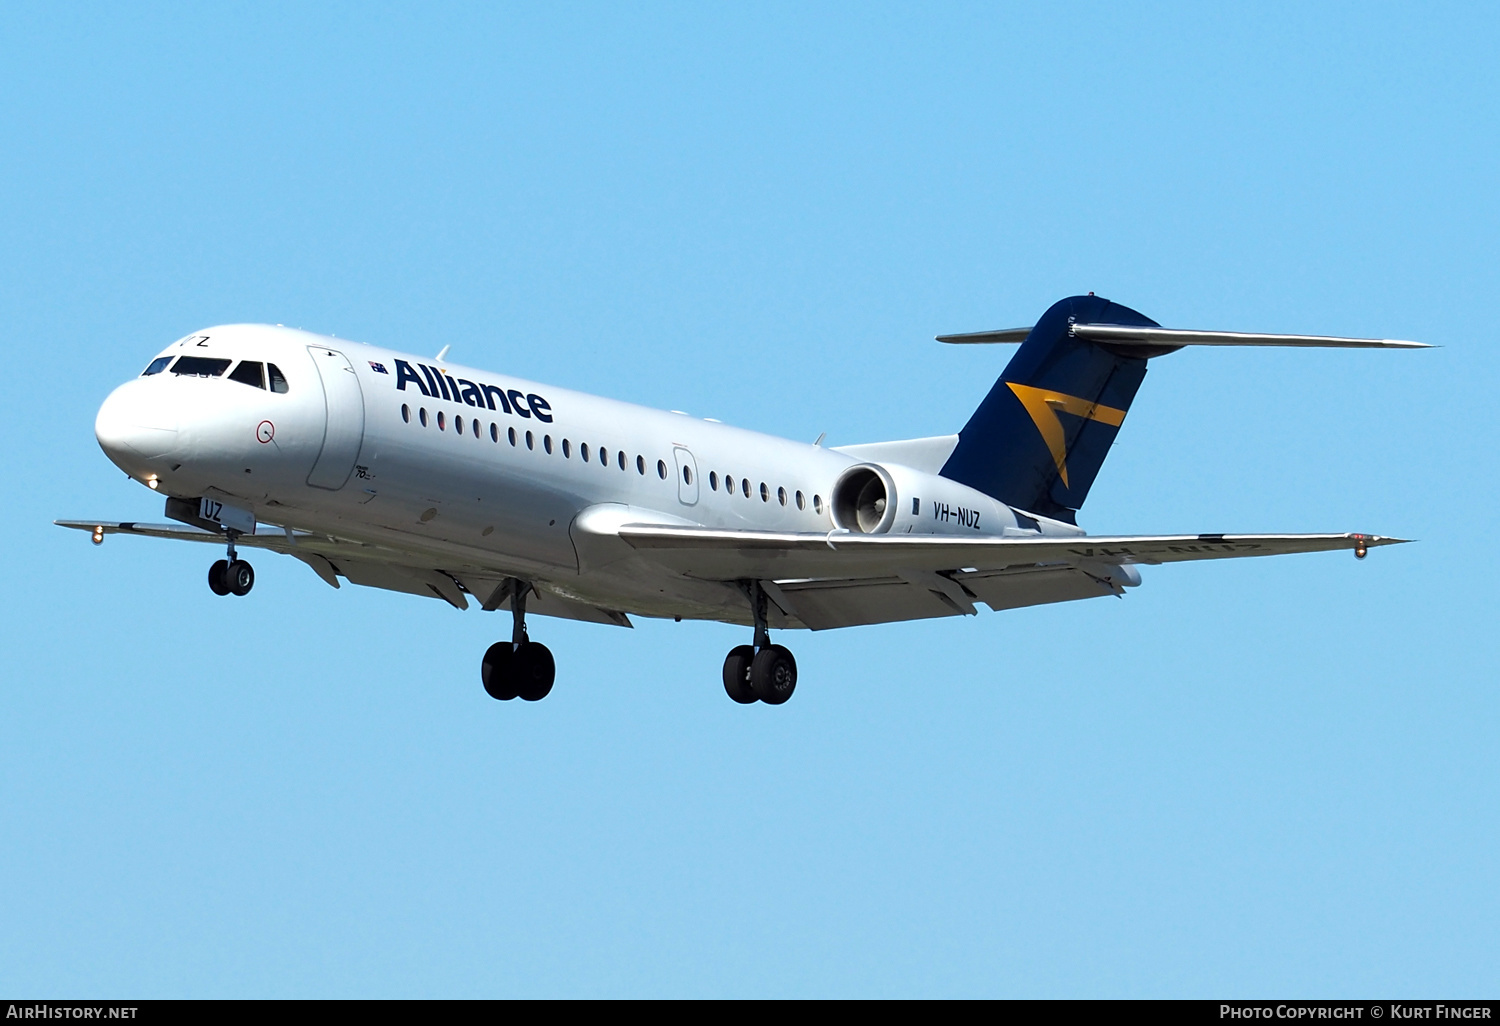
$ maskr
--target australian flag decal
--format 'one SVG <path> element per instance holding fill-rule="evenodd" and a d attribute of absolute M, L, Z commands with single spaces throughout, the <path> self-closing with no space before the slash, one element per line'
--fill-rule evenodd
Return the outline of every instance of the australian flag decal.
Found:
<path fill-rule="evenodd" d="M 369 361 L 370 366 L 375 373 L 388 374 L 388 372 L 384 365 L 378 362 L 373 361 Z"/>

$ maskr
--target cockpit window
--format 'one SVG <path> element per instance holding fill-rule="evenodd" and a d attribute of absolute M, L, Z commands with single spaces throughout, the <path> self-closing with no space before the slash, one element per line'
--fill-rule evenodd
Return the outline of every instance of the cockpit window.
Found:
<path fill-rule="evenodd" d="M 288 393 L 288 386 L 286 380 L 277 366 L 273 364 L 268 364 L 269 377 L 270 383 L 270 390 L 274 393 Z"/>
<path fill-rule="evenodd" d="M 265 389 L 263 363 L 254 361 L 242 361 L 229 376 L 229 379 L 261 389 Z"/>
<path fill-rule="evenodd" d="M 190 376 L 217 377 L 223 374 L 229 367 L 231 360 L 227 359 L 185 356 L 178 359 L 172 368 L 172 374 L 180 376 Z"/>
<path fill-rule="evenodd" d="M 172 360 L 171 356 L 165 356 L 153 360 L 147 368 L 143 371 L 142 376 L 148 376 L 157 374 L 163 371 Z"/>

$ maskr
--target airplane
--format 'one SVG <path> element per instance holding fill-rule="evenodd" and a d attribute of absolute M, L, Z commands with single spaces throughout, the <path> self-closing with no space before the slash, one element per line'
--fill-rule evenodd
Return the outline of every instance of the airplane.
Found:
<path fill-rule="evenodd" d="M 739 704 L 787 702 L 797 685 L 796 659 L 770 633 L 965 615 L 1124 593 L 1142 582 L 1140 565 L 1343 549 L 1356 554 L 1405 540 L 1362 533 L 1088 536 L 1076 519 L 1152 361 L 1187 346 L 1430 348 L 1410 341 L 1167 329 L 1136 311 L 1090 293 L 1057 301 L 1032 327 L 937 337 L 949 344 L 1020 343 L 1000 377 L 957 434 L 835 447 L 796 441 L 453 364 L 444 351 L 427 358 L 276 325 L 236 324 L 207 328 L 176 341 L 107 397 L 96 416 L 95 437 L 108 458 L 133 479 L 164 496 L 167 524 L 66 519 L 55 524 L 90 532 L 96 545 L 113 533 L 222 544 L 226 555 L 208 568 L 208 586 L 217 595 L 247 596 L 256 577 L 241 549 L 263 549 L 295 557 L 335 589 L 345 581 L 511 613 L 511 636 L 490 646 L 481 659 L 481 683 L 493 699 L 538 701 L 553 689 L 556 660 L 527 633 L 527 613 L 629 627 L 631 616 L 723 621 L 751 628 L 751 642 L 728 652 L 721 677 L 728 696 Z"/>

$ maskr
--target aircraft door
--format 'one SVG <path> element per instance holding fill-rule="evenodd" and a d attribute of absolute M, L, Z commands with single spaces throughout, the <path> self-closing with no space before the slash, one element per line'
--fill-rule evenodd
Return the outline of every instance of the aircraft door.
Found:
<path fill-rule="evenodd" d="M 699 488 L 698 473 L 695 460 L 692 454 L 686 447 L 674 446 L 673 452 L 676 463 L 679 499 L 682 504 L 690 506 L 697 504 L 699 496 Z"/>
<path fill-rule="evenodd" d="M 325 401 L 325 429 L 320 453 L 307 479 L 308 485 L 329 490 L 337 490 L 343 487 L 353 470 L 362 444 L 364 421 L 363 394 L 356 374 L 348 359 L 340 352 L 318 346 L 309 346 L 309 350 L 321 380 Z"/>

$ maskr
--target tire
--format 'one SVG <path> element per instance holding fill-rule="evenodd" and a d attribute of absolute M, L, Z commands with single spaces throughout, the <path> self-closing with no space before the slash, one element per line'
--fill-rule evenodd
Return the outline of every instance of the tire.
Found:
<path fill-rule="evenodd" d="M 723 681 L 726 693 L 735 702 L 741 704 L 751 704 L 759 700 L 753 688 L 750 680 L 754 649 L 747 644 L 732 648 L 725 660 L 723 670 Z"/>
<path fill-rule="evenodd" d="M 493 699 L 504 701 L 511 700 L 517 697 L 516 680 L 513 646 L 510 642 L 499 642 L 489 647 L 482 660 L 481 671 L 482 682 L 485 690 Z"/>
<path fill-rule="evenodd" d="M 237 560 L 228 564 L 224 579 L 230 592 L 237 596 L 245 596 L 252 590 L 254 582 L 254 570 L 248 562 L 241 560 Z"/>
<path fill-rule="evenodd" d="M 220 596 L 227 596 L 230 592 L 227 580 L 228 560 L 218 560 L 211 565 L 208 572 L 208 584 L 213 593 Z"/>
<path fill-rule="evenodd" d="M 532 702 L 545 698 L 551 691 L 555 677 L 555 663 L 550 650 L 540 643 L 524 642 L 515 654 L 512 666 L 519 697 L 525 701 Z"/>
<path fill-rule="evenodd" d="M 751 683 L 757 697 L 765 703 L 775 705 L 784 703 L 790 698 L 796 686 L 797 674 L 795 661 L 790 651 L 778 644 L 765 647 L 755 655 L 751 670 Z"/>

